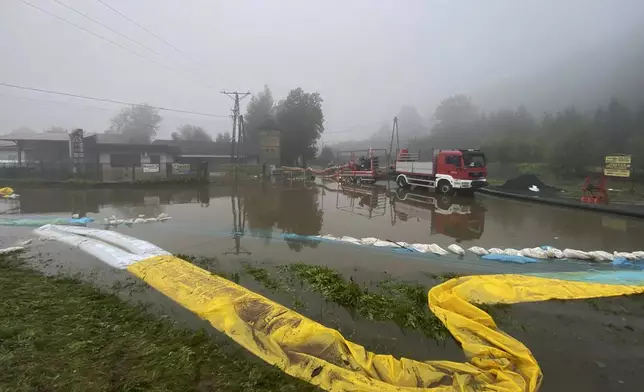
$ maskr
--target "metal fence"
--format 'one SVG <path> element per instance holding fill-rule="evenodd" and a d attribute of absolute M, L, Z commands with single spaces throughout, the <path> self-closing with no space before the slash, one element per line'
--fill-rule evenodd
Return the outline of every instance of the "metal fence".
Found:
<path fill-rule="evenodd" d="M 88 163 L 77 166 L 77 173 L 73 173 L 71 164 L 58 162 L 52 163 L 37 162 L 35 163 L 9 163 L 5 162 L 0 164 L 0 178 L 13 179 L 36 179 L 50 181 L 63 181 L 71 178 L 75 178 L 91 180 L 96 180 L 98 175 L 98 168 L 97 164 Z"/>

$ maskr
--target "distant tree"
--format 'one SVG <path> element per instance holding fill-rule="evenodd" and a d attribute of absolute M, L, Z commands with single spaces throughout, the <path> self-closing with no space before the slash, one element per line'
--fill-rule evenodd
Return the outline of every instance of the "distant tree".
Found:
<path fill-rule="evenodd" d="M 258 140 L 257 136 L 259 128 L 265 122 L 272 116 L 274 107 L 274 102 L 271 91 L 268 86 L 264 86 L 264 90 L 257 95 L 253 95 L 247 107 L 246 115 L 244 116 L 245 128 L 244 128 L 246 139 L 252 142 L 257 142 Z"/>
<path fill-rule="evenodd" d="M 220 143 L 230 143 L 232 142 L 232 138 L 230 133 L 228 132 L 224 132 L 226 133 L 221 133 L 217 134 L 215 141 L 215 142 Z"/>
<path fill-rule="evenodd" d="M 324 146 L 321 150 L 320 154 L 318 158 L 321 161 L 326 164 L 330 163 L 330 162 L 334 161 L 335 157 L 332 148 L 328 146 Z"/>
<path fill-rule="evenodd" d="M 417 107 L 406 105 L 402 106 L 397 116 L 401 135 L 410 136 L 427 136 L 429 133 L 429 129 L 424 125 L 424 121 L 418 112 Z M 387 124 L 388 136 L 391 134 L 391 125 Z"/>
<path fill-rule="evenodd" d="M 573 107 L 571 107 L 557 114 L 549 125 L 550 129 L 544 129 L 544 132 L 549 135 L 550 149 L 550 154 L 547 158 L 550 166 L 558 172 L 564 174 L 584 174 L 586 168 L 590 166 L 598 166 L 601 162 L 597 160 L 598 153 L 598 149 L 602 148 L 595 139 L 591 137 L 593 126 L 592 121 L 586 116 L 580 113 Z"/>
<path fill-rule="evenodd" d="M 634 136 L 633 121 L 632 114 L 629 108 L 618 101 L 614 97 L 609 103 L 605 111 L 604 123 L 599 124 L 601 134 L 603 134 L 603 141 L 615 152 L 622 153 L 630 150 L 629 141 Z"/>
<path fill-rule="evenodd" d="M 434 148 L 462 148 L 475 146 L 479 145 L 483 136 L 482 122 L 481 121 L 482 117 L 477 106 L 473 104 L 471 98 L 464 95 L 456 95 L 443 100 L 435 110 L 434 118 L 436 122 L 432 129 L 432 143 Z"/>
<path fill-rule="evenodd" d="M 178 128 L 178 132 L 172 132 L 171 136 L 173 140 L 198 141 L 212 141 L 212 137 L 201 127 L 193 125 L 187 124 Z"/>
<path fill-rule="evenodd" d="M 43 132 L 48 133 L 67 133 L 67 131 L 65 128 L 58 126 L 53 126 Z"/>
<path fill-rule="evenodd" d="M 315 157 L 317 150 L 316 144 L 321 135 L 324 130 L 324 117 L 322 109 L 322 104 L 323 100 L 319 93 L 306 93 L 301 88 L 297 88 L 290 91 L 286 99 L 279 103 L 277 109 L 277 121 L 282 129 L 281 143 L 282 163 L 293 165 L 300 156 L 304 161 L 309 160 Z"/>
<path fill-rule="evenodd" d="M 477 106 L 473 104 L 472 100 L 470 97 L 463 95 L 455 95 L 442 101 L 436 109 L 434 116 L 440 125 L 446 126 L 458 124 L 469 124 L 475 122 L 479 119 L 479 110 Z"/>
<path fill-rule="evenodd" d="M 108 132 L 114 133 L 118 133 L 129 137 L 130 142 L 139 143 L 151 143 L 154 139 L 158 131 L 159 126 L 163 118 L 158 114 L 158 110 L 146 104 L 142 104 L 124 108 L 116 115 L 111 120 L 111 125 Z"/>

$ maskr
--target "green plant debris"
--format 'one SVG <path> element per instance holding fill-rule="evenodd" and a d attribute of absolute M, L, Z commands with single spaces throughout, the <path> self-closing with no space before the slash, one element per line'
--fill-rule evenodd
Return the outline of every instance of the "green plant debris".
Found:
<path fill-rule="evenodd" d="M 426 272 L 422 273 L 429 278 L 432 279 L 438 280 L 442 282 L 445 282 L 451 279 L 457 278 L 461 276 L 461 275 L 455 273 L 449 272 L 441 274 L 435 274 Z"/>
<path fill-rule="evenodd" d="M 319 293 L 327 300 L 332 301 L 369 320 L 382 321 L 392 321 L 402 328 L 407 329 L 419 330 L 427 336 L 436 340 L 442 340 L 451 336 L 441 321 L 428 309 L 427 300 L 428 288 L 419 284 L 389 280 L 378 282 L 382 292 L 371 292 L 366 288 L 360 286 L 351 277 L 348 282 L 338 273 L 326 267 L 302 264 L 285 265 L 281 267 L 307 283 L 312 291 Z"/>
<path fill-rule="evenodd" d="M 45 276 L 21 266 L 16 256 L 0 256 L 0 378 L 0 391 L 286 391 L 312 391 L 317 389 L 251 357 L 239 349 L 231 350 L 231 345 L 217 345 L 206 333 L 180 329 L 145 312 L 139 307 L 131 306 L 112 294 L 101 293 L 91 286 L 76 279 Z"/>
<path fill-rule="evenodd" d="M 276 279 L 272 278 L 266 269 L 254 266 L 248 263 L 244 263 L 242 264 L 244 271 L 248 274 L 254 279 L 270 290 L 275 291 L 280 290 L 290 292 L 290 288 L 288 286 Z"/>

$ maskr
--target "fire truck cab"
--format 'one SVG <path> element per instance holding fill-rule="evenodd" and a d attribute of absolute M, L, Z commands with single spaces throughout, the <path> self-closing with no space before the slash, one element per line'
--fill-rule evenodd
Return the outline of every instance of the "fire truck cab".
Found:
<path fill-rule="evenodd" d="M 428 153 L 411 153 L 406 149 L 402 149 L 399 153 L 395 164 L 396 182 L 399 187 L 425 187 L 443 194 L 450 194 L 456 191 L 470 191 L 487 185 L 487 172 L 485 155 L 479 149 L 453 150 L 434 150 Z"/>

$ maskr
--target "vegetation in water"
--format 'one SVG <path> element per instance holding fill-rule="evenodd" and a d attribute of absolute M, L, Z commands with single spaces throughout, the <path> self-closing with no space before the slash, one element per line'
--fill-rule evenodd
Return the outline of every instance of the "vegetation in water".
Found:
<path fill-rule="evenodd" d="M 141 308 L 127 304 L 114 295 L 99 292 L 90 285 L 73 278 L 46 276 L 23 267 L 16 256 L 0 256 L 0 371 L 0 390 L 5 391 L 213 391 L 312 391 L 316 388 L 267 365 L 228 343 L 217 343 L 205 332 L 180 329 L 147 313 Z"/>
<path fill-rule="evenodd" d="M 403 282 L 388 279 L 378 282 L 379 292 L 373 291 L 359 285 L 351 278 L 347 281 L 337 272 L 323 266 L 300 264 L 280 266 L 281 274 L 288 273 L 306 283 L 309 289 L 320 294 L 324 299 L 332 301 L 369 320 L 380 321 L 392 321 L 402 328 L 422 331 L 427 336 L 437 340 L 442 340 L 451 336 L 440 320 L 428 309 L 427 300 L 428 287 L 415 283 Z"/>

